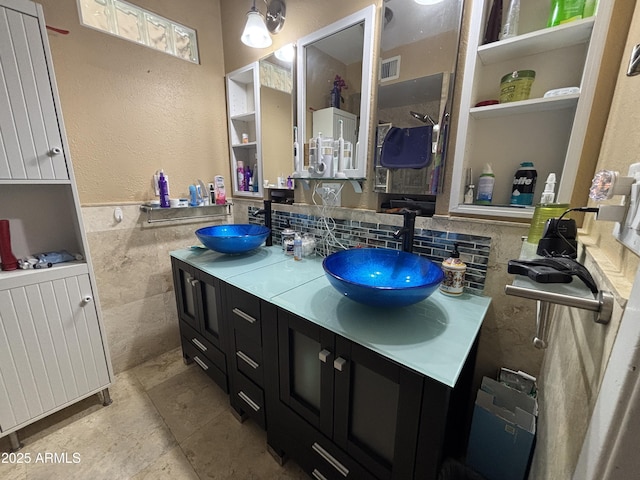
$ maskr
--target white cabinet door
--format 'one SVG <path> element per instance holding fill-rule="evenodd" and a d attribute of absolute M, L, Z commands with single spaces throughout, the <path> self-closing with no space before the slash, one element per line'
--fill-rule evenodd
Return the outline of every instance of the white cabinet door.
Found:
<path fill-rule="evenodd" d="M 0 6 L 0 179 L 29 180 L 69 180 L 64 154 L 61 134 L 58 122 L 52 88 L 52 80 L 53 74 L 45 56 L 45 34 L 38 17 Z"/>
<path fill-rule="evenodd" d="M 83 274 L 7 289 L 0 291 L 0 432 L 6 431 L 105 388 L 110 382 L 106 353 L 104 348 L 95 305 L 92 299 L 92 291 L 88 275 Z"/>

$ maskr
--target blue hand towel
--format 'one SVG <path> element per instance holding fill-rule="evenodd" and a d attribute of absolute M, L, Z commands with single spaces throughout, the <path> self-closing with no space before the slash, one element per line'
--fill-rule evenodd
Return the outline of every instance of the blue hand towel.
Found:
<path fill-rule="evenodd" d="M 411 168 L 418 169 L 423 168 L 429 165 L 431 160 L 432 125 L 409 128 L 403 128 L 391 127 L 385 138 L 382 147 L 380 162 L 381 166 L 388 168 Z"/>

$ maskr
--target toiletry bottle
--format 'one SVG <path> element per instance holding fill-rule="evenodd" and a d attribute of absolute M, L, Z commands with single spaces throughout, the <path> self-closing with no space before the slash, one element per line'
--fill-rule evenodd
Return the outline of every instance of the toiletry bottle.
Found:
<path fill-rule="evenodd" d="M 237 187 L 238 191 L 243 191 L 245 190 L 244 185 L 244 162 L 239 160 L 235 163 L 237 163 Z"/>
<path fill-rule="evenodd" d="M 466 264 L 461 261 L 458 249 L 458 245 L 454 243 L 454 248 L 451 256 L 442 262 L 442 268 L 445 274 L 443 282 L 440 285 L 441 292 L 451 295 L 459 295 L 463 293 L 464 287 L 464 278 L 466 271 Z"/>
<path fill-rule="evenodd" d="M 512 193 L 510 203 L 511 205 L 526 206 L 533 204 L 533 198 L 537 177 L 537 173 L 532 162 L 523 162 L 515 173 L 512 188 Z"/>
<path fill-rule="evenodd" d="M 467 168 L 467 172 L 466 187 L 467 189 L 464 196 L 464 204 L 473 204 L 474 200 L 475 186 L 473 183 L 473 172 L 471 168 Z"/>
<path fill-rule="evenodd" d="M 302 239 L 299 233 L 296 232 L 294 238 L 294 260 L 298 260 L 297 261 L 302 259 Z"/>
<path fill-rule="evenodd" d="M 287 180 L 287 184 L 286 182 L 287 189 L 292 189 L 293 187 L 293 181 L 290 175 L 289 177 L 288 175 Z"/>
<path fill-rule="evenodd" d="M 582 19 L 585 5 L 585 0 L 552 0 L 550 14 L 547 26 L 549 27 L 558 25 L 581 19 Z"/>
<path fill-rule="evenodd" d="M 542 237 L 547 220 L 560 217 L 564 212 L 570 208 L 570 204 L 553 203 L 555 198 L 554 190 L 556 181 L 556 177 L 555 173 L 550 173 L 546 181 L 544 191 L 541 196 L 540 203 L 536 205 L 527 237 L 527 243 L 536 245 Z"/>
<path fill-rule="evenodd" d="M 169 196 L 168 185 L 167 181 L 162 170 L 161 169 L 159 176 L 158 184 L 159 188 L 160 198 L 160 206 L 163 208 L 169 208 L 170 206 Z"/>
<path fill-rule="evenodd" d="M 302 166 L 300 162 L 300 155 L 298 139 L 298 130 L 297 126 L 294 126 L 294 140 L 293 144 L 294 162 L 294 166 L 295 172 L 299 172 L 302 170 Z"/>
<path fill-rule="evenodd" d="M 18 269 L 18 262 L 12 251 L 11 246 L 10 224 L 8 219 L 2 219 L 0 222 L 0 269 L 4 271 L 10 271 Z"/>
<path fill-rule="evenodd" d="M 498 41 L 501 30 L 502 18 L 503 4 L 503 0 L 494 0 L 488 18 L 483 40 L 483 44 L 486 44 Z"/>
<path fill-rule="evenodd" d="M 283 229 L 282 234 L 282 245 L 283 251 L 285 255 L 293 256 L 294 252 L 294 247 L 295 231 L 291 228 L 289 220 L 287 220 L 287 226 Z"/>
<path fill-rule="evenodd" d="M 514 37 L 518 35 L 518 28 L 520 8 L 520 0 L 510 0 L 506 18 L 501 30 L 500 35 L 500 40 L 503 40 Z"/>
<path fill-rule="evenodd" d="M 198 206 L 198 199 L 196 185 L 191 184 L 193 185 L 189 185 L 189 195 L 190 193 L 189 202 L 189 206 Z"/>
<path fill-rule="evenodd" d="M 492 170 L 491 165 L 487 163 L 484 168 L 483 171 L 478 180 L 477 191 L 476 204 L 487 205 L 491 204 L 492 200 L 493 190 L 495 182 L 495 176 Z"/>
<path fill-rule="evenodd" d="M 226 202 L 226 195 L 224 181 L 224 176 L 218 175 L 214 177 L 215 201 L 215 203 L 219 205 L 224 205 Z"/>
<path fill-rule="evenodd" d="M 252 173 L 250 168 L 248 164 L 244 170 L 244 177 L 243 190 L 246 191 L 251 191 L 252 184 L 251 181 Z"/>

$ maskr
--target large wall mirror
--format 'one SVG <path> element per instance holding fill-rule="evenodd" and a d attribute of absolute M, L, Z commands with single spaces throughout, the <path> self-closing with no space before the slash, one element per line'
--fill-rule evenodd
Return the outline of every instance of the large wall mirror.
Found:
<path fill-rule="evenodd" d="M 374 189 L 380 192 L 405 194 L 434 195 L 440 192 L 444 173 L 454 72 L 457 58 L 462 17 L 463 0 L 442 0 L 436 3 L 416 0 L 385 0 L 383 8 L 383 23 L 380 46 L 381 65 L 377 99 L 374 163 Z"/>
<path fill-rule="evenodd" d="M 288 45 L 259 61 L 261 120 L 263 182 L 269 187 L 278 187 L 277 178 L 285 179 L 292 173 L 292 157 L 295 93 L 294 71 L 295 49 L 294 45 Z"/>
<path fill-rule="evenodd" d="M 369 143 L 370 101 L 372 91 L 374 27 L 376 8 L 372 5 L 298 40 L 297 76 L 297 123 L 300 154 L 295 166 L 295 175 L 299 177 L 322 178 L 365 178 L 367 169 L 367 148 Z"/>

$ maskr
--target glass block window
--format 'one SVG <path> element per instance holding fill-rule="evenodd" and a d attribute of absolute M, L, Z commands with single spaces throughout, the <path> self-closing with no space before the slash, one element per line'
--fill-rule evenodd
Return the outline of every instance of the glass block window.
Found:
<path fill-rule="evenodd" d="M 194 63 L 199 63 L 196 32 L 192 29 L 155 14 L 137 6 L 121 0 L 78 0 L 81 23 L 85 26 L 96 29 L 163 52 Z"/>

